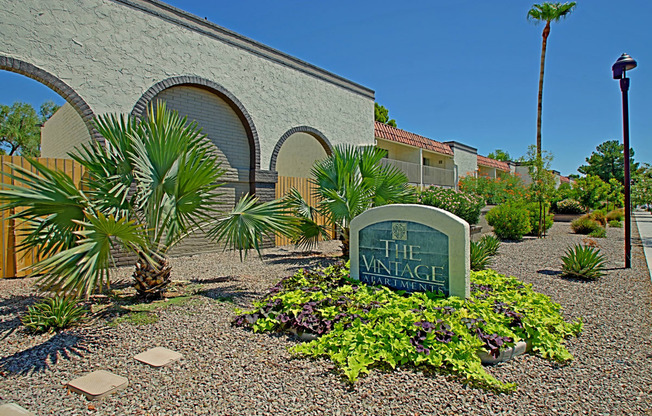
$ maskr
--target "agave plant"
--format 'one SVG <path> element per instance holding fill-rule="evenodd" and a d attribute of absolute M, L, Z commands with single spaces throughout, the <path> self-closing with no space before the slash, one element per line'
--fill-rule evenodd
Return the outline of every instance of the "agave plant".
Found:
<path fill-rule="evenodd" d="M 219 180 L 223 172 L 212 144 L 197 127 L 196 123 L 167 110 L 163 102 L 151 107 L 145 119 L 141 120 L 125 116 L 104 116 L 96 120 L 97 129 L 105 139 L 105 145 L 96 142 L 82 146 L 72 157 L 84 167 L 86 174 L 79 190 L 66 174 L 49 169 L 33 160 L 29 160 L 36 173 L 14 166 L 17 174 L 11 175 L 17 184 L 0 193 L 5 203 L 2 209 L 17 208 L 14 217 L 25 222 L 24 239 L 19 249 L 26 250 L 36 248 L 43 260 L 33 265 L 32 274 L 40 275 L 38 283 L 42 289 L 85 296 L 109 284 L 109 268 L 114 265 L 113 255 L 116 244 L 139 255 L 134 275 L 136 291 L 144 297 L 159 297 L 170 281 L 171 268 L 167 256 L 168 251 L 190 234 L 200 231 L 246 253 L 249 248 L 258 249 L 268 234 L 274 232 L 289 233 L 283 205 L 276 202 L 258 204 L 257 198 L 247 195 L 236 206 L 233 212 L 223 218 L 219 216 Z"/>
<path fill-rule="evenodd" d="M 479 242 L 485 249 L 489 256 L 494 256 L 497 254 L 501 244 L 501 242 L 498 238 L 493 235 L 489 234 L 484 234 L 481 238 Z"/>
<path fill-rule="evenodd" d="M 315 163 L 312 170 L 313 182 L 316 186 L 315 194 L 321 200 L 317 208 L 339 232 L 342 243 L 342 253 L 347 258 L 349 254 L 349 229 L 351 220 L 361 213 L 372 207 L 393 203 L 412 202 L 416 200 L 415 192 L 409 188 L 407 178 L 401 171 L 394 167 L 379 164 L 387 151 L 373 147 L 358 147 L 346 145 L 334 147 L 332 155 Z M 303 220 L 308 220 L 306 215 Z"/>
<path fill-rule="evenodd" d="M 564 256 L 562 256 L 562 270 L 565 275 L 588 279 L 596 279 L 602 276 L 605 269 L 606 259 L 597 248 L 577 244 L 567 249 Z"/>
<path fill-rule="evenodd" d="M 37 333 L 54 331 L 54 330 L 67 328 L 82 321 L 87 313 L 86 309 L 80 306 L 77 298 L 71 297 L 56 296 L 51 298 L 47 298 L 43 301 L 28 307 L 28 311 L 21 319 L 22 324 L 32 331 Z"/>
<path fill-rule="evenodd" d="M 485 270 L 491 259 L 491 256 L 484 245 L 480 242 L 473 242 L 473 240 L 470 244 L 470 264 L 471 270 L 476 271 Z"/>

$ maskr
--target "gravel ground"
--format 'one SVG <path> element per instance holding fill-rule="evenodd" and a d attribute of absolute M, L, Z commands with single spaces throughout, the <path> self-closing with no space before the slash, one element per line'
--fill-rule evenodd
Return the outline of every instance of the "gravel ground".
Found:
<path fill-rule="evenodd" d="M 298 342 L 289 336 L 255 334 L 229 325 L 237 307 L 246 308 L 282 277 L 301 267 L 334 262 L 338 246 L 333 242 L 322 245 L 320 254 L 305 256 L 286 248 L 267 250 L 263 261 L 253 256 L 241 264 L 236 254 L 224 253 L 173 259 L 175 278 L 189 280 L 200 285 L 200 293 L 194 301 L 157 311 L 159 322 L 138 327 L 125 322 L 110 328 L 104 321 L 54 335 L 35 336 L 26 334 L 19 324 L 19 317 L 33 301 L 31 279 L 0 280 L 0 403 L 14 402 L 40 415 L 271 415 L 437 415 L 460 414 L 487 415 L 652 415 L 652 350 L 651 317 L 652 287 L 640 244 L 634 238 L 632 270 L 623 269 L 623 229 L 608 229 L 608 238 L 596 240 L 609 260 L 608 275 L 593 283 L 560 278 L 560 257 L 566 247 L 584 238 L 569 233 L 569 224 L 555 224 L 546 240 L 527 238 L 519 243 L 503 243 L 493 268 L 520 278 L 563 305 L 566 318 L 584 317 L 584 333 L 567 344 L 575 359 L 570 365 L 561 366 L 528 354 L 489 369 L 499 380 L 518 383 L 518 390 L 511 394 L 497 394 L 469 388 L 442 375 L 425 374 L 408 368 L 390 373 L 373 371 L 350 388 L 328 360 L 293 359 L 286 349 Z M 127 377 L 131 383 L 126 389 L 95 403 L 78 395 L 65 393 L 64 383 L 99 368 Z M 168 367 L 154 369 L 135 361 L 132 356 L 155 346 L 162 346 L 184 353 L 184 358 Z M 116 274 L 126 279 L 130 271 L 122 268 Z"/>

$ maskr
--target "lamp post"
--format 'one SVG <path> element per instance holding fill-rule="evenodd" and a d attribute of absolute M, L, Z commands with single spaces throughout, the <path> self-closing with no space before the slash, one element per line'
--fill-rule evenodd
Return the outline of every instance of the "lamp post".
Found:
<path fill-rule="evenodd" d="M 626 71 L 636 68 L 637 63 L 632 57 L 624 52 L 612 66 L 613 79 L 619 79 L 620 87 L 622 95 L 623 121 L 624 166 L 625 218 L 625 268 L 631 268 L 631 215 L 630 182 L 629 135 L 628 96 L 629 84 L 629 78 L 626 77 Z"/>

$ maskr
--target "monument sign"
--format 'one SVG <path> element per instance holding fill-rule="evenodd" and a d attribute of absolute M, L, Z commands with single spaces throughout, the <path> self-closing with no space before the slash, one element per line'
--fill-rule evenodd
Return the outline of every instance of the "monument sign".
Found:
<path fill-rule="evenodd" d="M 350 227 L 350 247 L 351 277 L 368 284 L 388 286 L 399 290 L 440 292 L 447 296 L 456 296 L 467 298 L 470 293 L 470 265 L 469 261 L 470 241 L 469 226 L 467 222 L 449 212 L 429 206 L 406 204 L 395 204 L 373 208 L 354 218 Z"/>

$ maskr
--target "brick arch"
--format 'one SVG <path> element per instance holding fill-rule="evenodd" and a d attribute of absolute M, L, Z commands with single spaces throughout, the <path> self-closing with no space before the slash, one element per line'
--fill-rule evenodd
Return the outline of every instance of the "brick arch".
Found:
<path fill-rule="evenodd" d="M 292 128 L 282 135 L 275 146 L 270 161 L 270 171 L 276 171 L 277 157 L 285 141 L 291 136 L 296 133 L 301 132 L 307 133 L 314 137 L 321 144 L 328 155 L 332 154 L 332 145 L 325 135 L 317 129 L 307 126 L 298 126 Z"/>
<path fill-rule="evenodd" d="M 23 75 L 35 80 L 45 85 L 56 92 L 68 102 L 78 113 L 88 129 L 90 135 L 94 140 L 103 141 L 102 137 L 95 128 L 93 122 L 95 115 L 93 111 L 90 107 L 73 88 L 52 74 L 32 64 L 18 59 L 0 55 L 0 70 L 5 70 Z"/>
<path fill-rule="evenodd" d="M 226 102 L 234 111 L 242 123 L 245 129 L 249 143 L 250 153 L 250 183 L 253 185 L 255 181 L 255 171 L 260 169 L 260 148 L 258 134 L 252 118 L 240 101 L 234 95 L 221 85 L 209 80 L 195 76 L 179 76 L 166 79 L 155 84 L 146 91 L 137 102 L 131 112 L 132 116 L 140 117 L 145 113 L 147 106 L 156 95 L 165 90 L 172 87 L 183 86 L 187 86 L 201 88 L 209 91 L 215 94 Z"/>

